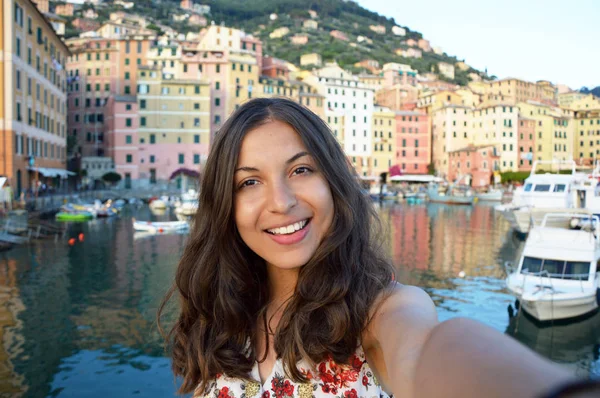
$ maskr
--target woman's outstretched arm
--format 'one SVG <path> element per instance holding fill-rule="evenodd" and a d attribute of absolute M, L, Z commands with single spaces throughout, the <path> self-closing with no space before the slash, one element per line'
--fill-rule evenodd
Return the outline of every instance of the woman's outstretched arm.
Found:
<path fill-rule="evenodd" d="M 365 334 L 366 349 L 379 351 L 377 358 L 383 358 L 383 364 L 379 359 L 372 364 L 378 374 L 384 374 L 384 385 L 398 397 L 458 397 L 462 398 L 477 397 L 540 397 L 566 382 L 574 380 L 574 376 L 562 367 L 543 358 L 515 340 L 473 320 L 458 318 L 439 323 L 434 305 L 430 297 L 422 290 L 416 287 L 396 285 L 391 294 L 375 307 L 372 320 Z"/>

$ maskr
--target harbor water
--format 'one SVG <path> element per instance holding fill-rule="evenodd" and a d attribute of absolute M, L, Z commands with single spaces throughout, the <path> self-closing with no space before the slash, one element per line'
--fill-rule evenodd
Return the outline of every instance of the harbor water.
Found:
<path fill-rule="evenodd" d="M 132 217 L 142 220 L 174 220 L 173 214 L 154 215 L 147 207 L 124 209 L 120 217 L 69 225 L 66 238 L 56 241 L 40 241 L 0 254 L 0 396 L 35 397 L 173 397 L 176 387 L 155 321 L 157 306 L 170 285 L 178 260 L 187 238 L 185 234 L 154 235 L 133 233 Z M 574 368 L 579 374 L 600 376 L 600 314 L 596 313 L 576 322 L 541 325 L 520 313 L 510 318 L 507 309 L 514 301 L 505 288 L 503 263 L 517 259 L 524 243 L 512 234 L 507 222 L 488 205 L 458 207 L 430 204 L 415 205 L 384 204 L 377 207 L 389 239 L 387 247 L 397 269 L 397 277 L 401 282 L 422 287 L 433 297 L 441 320 L 459 316 L 471 317 L 512 336 L 546 357 Z M 68 238 L 77 238 L 72 246 L 67 244 Z"/>

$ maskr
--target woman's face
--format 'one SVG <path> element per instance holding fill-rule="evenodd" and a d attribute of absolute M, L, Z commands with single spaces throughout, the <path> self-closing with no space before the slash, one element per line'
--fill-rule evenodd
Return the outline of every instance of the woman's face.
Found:
<path fill-rule="evenodd" d="M 308 262 L 329 230 L 333 219 L 334 205 L 329 185 L 304 145 L 300 137 L 290 125 L 279 121 L 271 121 L 247 133 L 243 140 L 234 176 L 235 190 L 234 199 L 235 222 L 241 237 L 248 247 L 272 266 L 285 269 L 299 268 Z"/>

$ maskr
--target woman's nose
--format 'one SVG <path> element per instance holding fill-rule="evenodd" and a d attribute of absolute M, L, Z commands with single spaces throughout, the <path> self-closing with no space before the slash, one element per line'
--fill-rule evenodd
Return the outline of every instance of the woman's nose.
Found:
<path fill-rule="evenodd" d="M 283 182 L 279 182 L 271 185 L 269 191 L 269 197 L 268 210 L 274 213 L 286 213 L 296 205 L 297 201 L 295 193 L 287 183 Z"/>

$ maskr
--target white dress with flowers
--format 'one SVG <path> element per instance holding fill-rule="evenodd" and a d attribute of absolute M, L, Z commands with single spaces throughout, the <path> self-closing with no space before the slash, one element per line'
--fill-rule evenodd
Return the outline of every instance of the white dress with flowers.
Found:
<path fill-rule="evenodd" d="M 270 375 L 262 386 L 259 381 L 249 381 L 231 378 L 220 374 L 208 387 L 204 394 L 197 390 L 193 397 L 214 398 L 319 398 L 323 397 L 352 398 L 391 398 L 383 390 L 377 381 L 366 359 L 363 349 L 359 346 L 351 361 L 351 365 L 338 365 L 332 360 L 326 360 L 318 364 L 316 371 L 312 371 L 304 361 L 299 362 L 299 368 L 308 380 L 303 383 L 296 383 L 286 377 L 281 360 L 277 360 Z M 251 374 L 252 380 L 260 380 L 258 365 L 256 362 Z"/>

